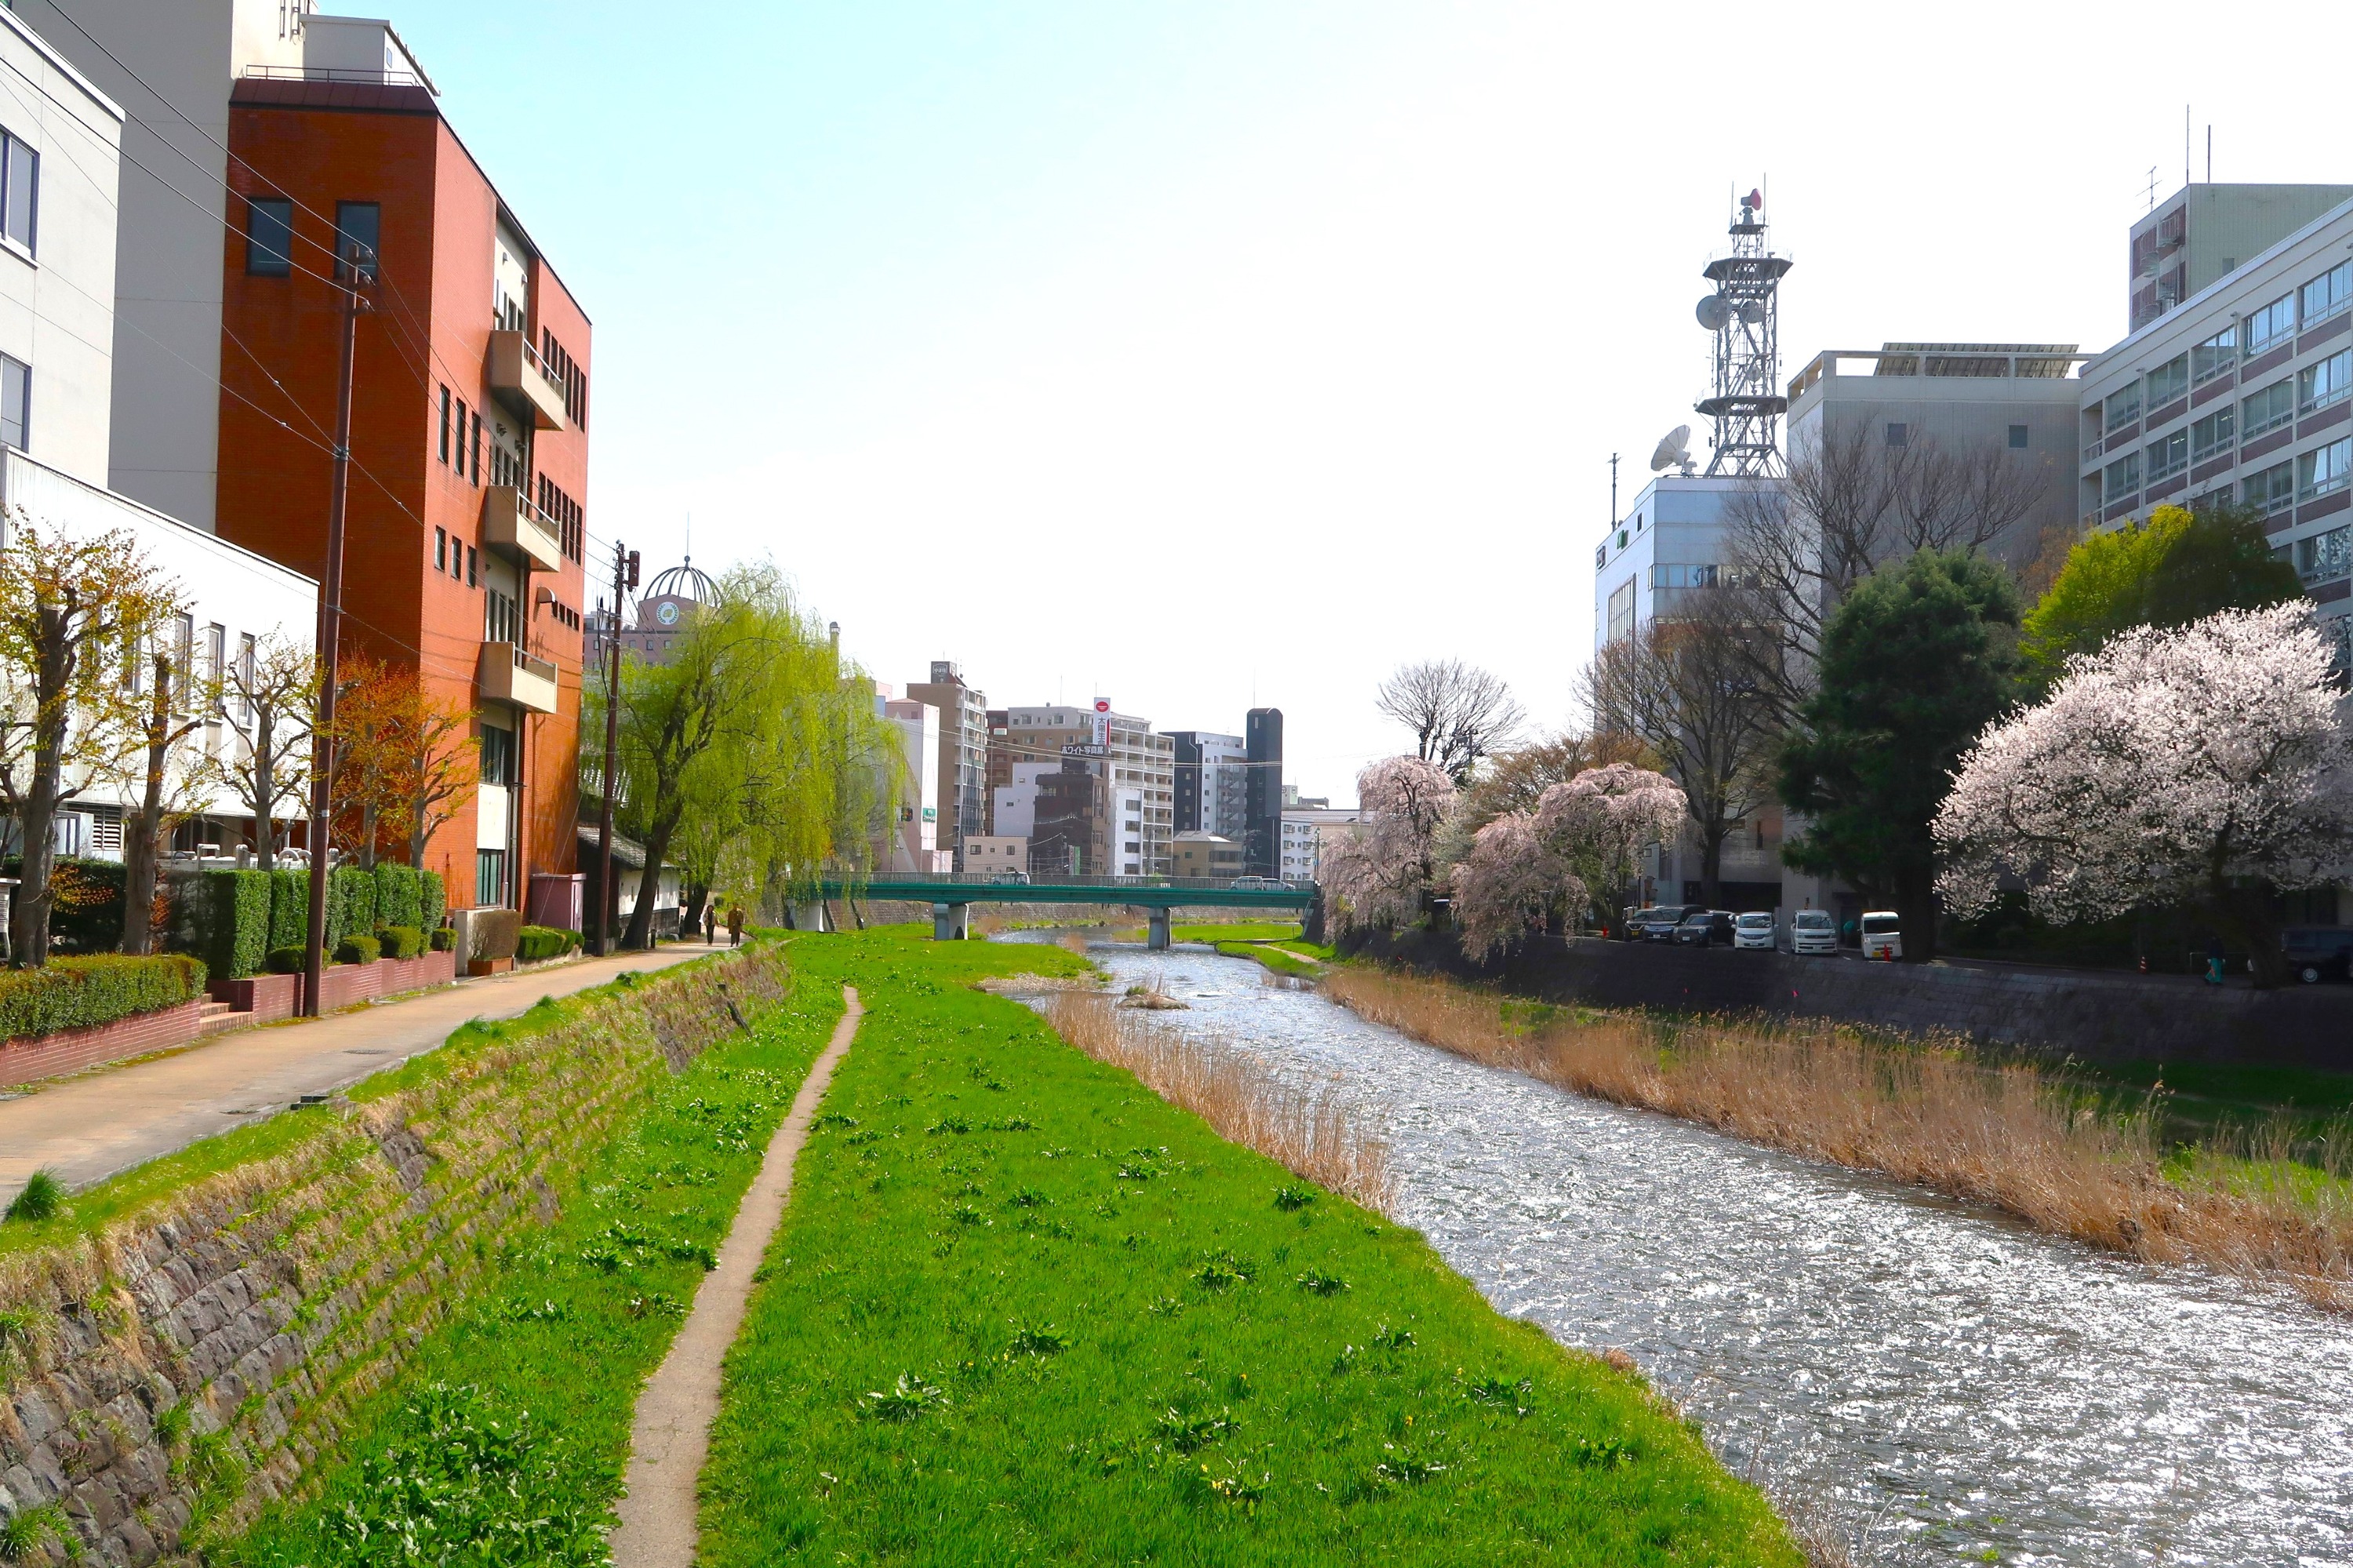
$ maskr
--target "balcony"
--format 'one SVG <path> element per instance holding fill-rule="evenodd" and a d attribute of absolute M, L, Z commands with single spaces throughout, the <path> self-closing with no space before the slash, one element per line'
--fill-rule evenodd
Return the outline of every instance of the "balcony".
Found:
<path fill-rule="evenodd" d="M 486 489 L 482 526 L 483 544 L 513 561 L 541 571 L 559 571 L 564 561 L 560 530 L 514 486 L 494 485 Z"/>
<path fill-rule="evenodd" d="M 487 642 L 482 645 L 478 684 L 483 700 L 505 702 L 533 712 L 551 715 L 557 710 L 558 672 L 554 663 L 533 657 L 519 645 L 507 642 Z"/>
<path fill-rule="evenodd" d="M 489 378 L 492 392 L 522 416 L 532 419 L 536 429 L 549 431 L 565 429 L 565 399 L 562 387 L 547 374 L 527 334 L 519 331 L 502 330 L 490 334 Z"/>

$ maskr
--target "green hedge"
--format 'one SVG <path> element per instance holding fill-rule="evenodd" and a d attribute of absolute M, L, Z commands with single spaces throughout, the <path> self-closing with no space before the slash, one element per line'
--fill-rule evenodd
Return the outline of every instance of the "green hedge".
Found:
<path fill-rule="evenodd" d="M 201 871 L 187 892 L 193 916 L 194 948 L 214 976 L 241 978 L 258 973 L 266 962 L 272 935 L 273 877 L 260 871 L 223 868 Z"/>
<path fill-rule="evenodd" d="M 70 908 L 53 901 L 49 929 L 54 942 L 66 950 L 88 953 L 108 953 L 121 946 L 126 867 L 119 862 L 58 856 L 53 861 L 53 886 L 74 885 L 80 896 L 89 900 Z M 0 874 L 22 881 L 22 858 L 13 855 L 0 862 Z"/>
<path fill-rule="evenodd" d="M 419 927 L 429 931 L 442 927 L 447 921 L 447 896 L 444 880 L 440 874 L 430 870 L 420 870 L 419 874 Z"/>
<path fill-rule="evenodd" d="M 430 950 L 438 952 L 451 950 L 454 946 L 455 929 L 445 925 L 431 929 L 428 937 Z"/>
<path fill-rule="evenodd" d="M 515 958 L 523 961 L 537 961 L 560 956 L 576 948 L 580 941 L 579 934 L 568 929 L 525 924 L 518 932 Z"/>
<path fill-rule="evenodd" d="M 271 951 L 289 947 L 301 948 L 305 944 L 308 933 L 309 874 L 304 869 L 277 869 L 269 873 L 271 890 L 268 948 Z"/>
<path fill-rule="evenodd" d="M 359 965 L 375 963 L 382 955 L 382 942 L 373 935 L 354 934 L 345 938 L 336 949 L 334 956 L 338 963 Z"/>
<path fill-rule="evenodd" d="M 108 1023 L 132 1015 L 175 1006 L 203 994 L 207 972 L 203 960 L 181 953 L 136 958 L 116 954 L 54 959 L 38 969 L 0 970 L 0 1039 L 17 1039 Z"/>
<path fill-rule="evenodd" d="M 328 947 L 338 950 L 349 936 L 371 932 L 377 922 L 375 916 L 375 881 L 374 874 L 357 867 L 346 866 L 333 870 L 329 885 Z"/>
<path fill-rule="evenodd" d="M 374 924 L 378 927 L 422 927 L 420 913 L 420 875 L 417 870 L 403 864 L 381 864 L 374 871 L 375 887 Z"/>
<path fill-rule="evenodd" d="M 267 966 L 270 972 L 280 974 L 300 974 L 304 972 L 306 968 L 307 948 L 299 942 L 292 945 L 275 947 L 267 955 Z"/>
<path fill-rule="evenodd" d="M 383 946 L 385 956 L 402 960 L 417 958 L 424 948 L 425 934 L 417 927 L 408 926 L 378 927 L 376 937 Z"/>

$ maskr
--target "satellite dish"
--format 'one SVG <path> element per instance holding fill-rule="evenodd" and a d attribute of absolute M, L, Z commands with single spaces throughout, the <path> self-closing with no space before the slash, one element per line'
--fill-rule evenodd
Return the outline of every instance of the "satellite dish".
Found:
<path fill-rule="evenodd" d="M 1754 302 L 1742 303 L 1737 309 L 1737 315 L 1740 322 L 1748 325 L 1756 325 L 1762 322 L 1765 313 L 1761 304 Z"/>
<path fill-rule="evenodd" d="M 1700 326 L 1710 332 L 1719 332 L 1729 319 L 1730 309 L 1722 295 L 1710 295 L 1699 302 L 1695 310 L 1695 315 Z"/>
<path fill-rule="evenodd" d="M 1672 466 L 1689 466 L 1687 446 L 1692 428 L 1682 424 L 1663 438 L 1655 450 L 1650 463 L 1651 471 L 1662 471 Z"/>

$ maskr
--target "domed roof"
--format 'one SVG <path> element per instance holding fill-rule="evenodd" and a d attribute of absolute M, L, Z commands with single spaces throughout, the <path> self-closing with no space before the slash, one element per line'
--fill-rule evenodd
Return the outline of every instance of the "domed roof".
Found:
<path fill-rule="evenodd" d="M 670 568 L 657 575 L 643 591 L 644 598 L 675 597 L 688 599 L 705 607 L 717 605 L 720 596 L 715 583 L 703 572 L 692 567 L 689 555 L 681 566 Z"/>

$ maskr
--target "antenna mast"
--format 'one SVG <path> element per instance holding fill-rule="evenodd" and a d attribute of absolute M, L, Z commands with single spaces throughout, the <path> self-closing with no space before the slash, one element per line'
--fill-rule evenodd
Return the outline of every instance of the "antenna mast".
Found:
<path fill-rule="evenodd" d="M 1740 200 L 1738 216 L 1729 228 L 1733 242 L 1730 253 L 1708 263 L 1703 274 L 1716 285 L 1717 293 L 1701 303 L 1700 320 L 1714 330 L 1713 395 L 1696 405 L 1696 411 L 1715 420 L 1714 449 L 1707 471 L 1710 475 L 1769 476 L 1781 471 L 1778 425 L 1788 404 L 1778 384 L 1778 284 L 1793 263 L 1767 250 L 1762 193 L 1755 189 Z"/>

